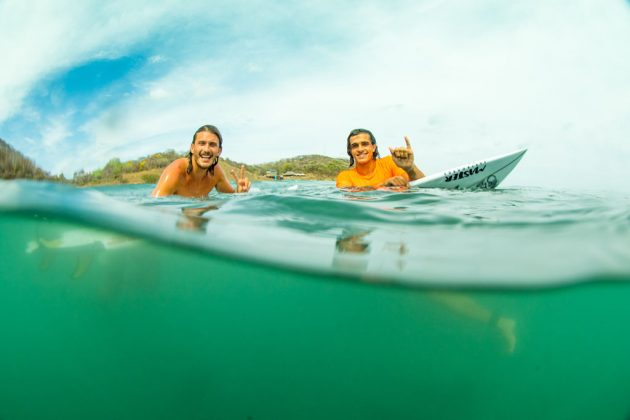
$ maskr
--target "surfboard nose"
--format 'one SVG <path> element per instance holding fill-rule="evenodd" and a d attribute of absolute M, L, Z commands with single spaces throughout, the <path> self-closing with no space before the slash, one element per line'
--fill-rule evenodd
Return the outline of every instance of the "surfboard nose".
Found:
<path fill-rule="evenodd" d="M 496 156 L 466 165 L 461 166 L 410 182 L 411 186 L 425 188 L 468 189 L 492 189 L 499 185 L 519 162 L 528 150 L 527 148 L 522 148 L 507 154 Z"/>

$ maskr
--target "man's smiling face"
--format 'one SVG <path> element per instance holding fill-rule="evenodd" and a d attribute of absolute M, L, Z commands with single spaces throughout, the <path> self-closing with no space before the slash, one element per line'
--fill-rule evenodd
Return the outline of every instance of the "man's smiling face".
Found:
<path fill-rule="evenodd" d="M 204 169 L 208 169 L 220 155 L 221 151 L 219 139 L 215 134 L 207 131 L 203 131 L 196 134 L 194 143 L 190 147 L 190 151 L 192 154 L 192 158 L 198 167 Z"/>
<path fill-rule="evenodd" d="M 371 141 L 370 135 L 366 133 L 360 133 L 349 138 L 349 145 L 351 153 L 357 165 L 369 163 L 373 159 L 376 148 L 376 144 L 372 144 Z"/>

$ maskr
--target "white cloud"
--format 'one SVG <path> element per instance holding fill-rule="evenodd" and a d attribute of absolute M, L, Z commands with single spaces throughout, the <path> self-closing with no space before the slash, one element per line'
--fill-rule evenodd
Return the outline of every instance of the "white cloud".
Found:
<path fill-rule="evenodd" d="M 149 58 L 150 63 L 155 64 L 159 63 L 164 61 L 165 59 L 163 56 L 159 55 L 155 55 L 150 57 Z"/>
<path fill-rule="evenodd" d="M 183 38 L 173 43 L 182 47 L 190 37 L 190 51 L 160 51 L 148 59 L 152 64 L 169 65 L 171 71 L 154 79 L 134 81 L 135 91 L 104 109 L 75 129 L 74 143 L 58 155 L 64 155 L 82 139 L 91 146 L 77 149 L 73 160 L 50 154 L 50 163 L 69 174 L 80 168 L 91 169 L 115 157 L 129 159 L 168 148 L 185 149 L 195 128 L 205 123 L 216 123 L 225 135 L 224 155 L 253 164 L 311 152 L 344 157 L 346 132 L 359 125 L 374 130 L 384 153 L 388 145 L 401 144 L 403 135 L 410 135 L 421 165 L 429 172 L 527 145 L 531 151 L 511 179 L 524 184 L 570 186 L 582 182 L 599 183 L 597 166 L 623 170 L 622 161 L 630 157 L 628 147 L 630 96 L 630 59 L 625 52 L 630 33 L 630 8 L 622 2 L 586 0 L 577 1 L 510 3 L 494 0 L 449 1 L 356 3 L 342 8 L 269 4 L 263 13 L 248 12 L 261 6 L 233 5 L 221 11 L 223 18 L 206 14 L 194 4 L 185 9 L 167 4 L 152 12 L 137 15 L 139 5 L 96 7 L 106 22 L 90 32 L 86 29 L 95 25 L 95 4 L 74 11 L 75 16 L 56 15 L 51 6 L 37 9 L 33 23 L 54 15 L 31 43 L 23 35 L 18 43 L 32 49 L 34 57 L 24 57 L 14 50 L 10 56 L 32 70 L 0 74 L 0 120 L 13 112 L 35 82 L 59 68 L 104 54 L 125 54 L 135 43 L 148 40 L 163 25 L 180 25 L 175 17 L 202 19 L 225 23 L 217 32 L 218 44 L 205 45 L 182 28 Z M 580 182 L 571 175 L 577 166 L 584 175 Z"/>
<path fill-rule="evenodd" d="M 138 42 L 145 41 L 156 28 L 167 24 L 171 20 L 189 14 L 189 8 L 174 1 L 162 1 L 148 6 L 146 2 L 120 1 L 101 2 L 94 0 L 90 1 L 58 0 L 52 2 L 45 0 L 0 2 L 0 49 L 3 55 L 3 62 L 11 65 L 0 66 L 0 122 L 4 121 L 20 109 L 22 102 L 33 86 L 53 73 L 96 58 L 115 58 L 125 54 Z"/>
<path fill-rule="evenodd" d="M 160 99 L 167 98 L 169 95 L 168 91 L 161 87 L 157 86 L 156 87 L 150 88 L 149 91 L 149 96 L 154 99 Z"/>
<path fill-rule="evenodd" d="M 66 120 L 62 117 L 59 117 L 50 122 L 46 129 L 45 133 L 42 133 L 41 137 L 43 138 L 42 146 L 46 149 L 51 149 L 58 148 L 61 143 L 62 143 L 70 137 L 72 133 L 68 127 Z"/>

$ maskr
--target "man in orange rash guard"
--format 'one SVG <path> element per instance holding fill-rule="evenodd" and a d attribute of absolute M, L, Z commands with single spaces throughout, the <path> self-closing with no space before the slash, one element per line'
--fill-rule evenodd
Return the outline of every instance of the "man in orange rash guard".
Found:
<path fill-rule="evenodd" d="M 375 189 L 385 187 L 395 187 L 408 188 L 408 181 L 419 179 L 425 176 L 421 170 L 414 163 L 414 156 L 408 137 L 405 137 L 406 147 L 390 148 L 391 155 L 380 159 L 374 135 L 368 130 L 364 129 L 354 129 L 350 133 L 347 140 L 347 152 L 350 158 L 350 169 L 340 172 L 335 180 L 337 188 L 362 189 Z"/>

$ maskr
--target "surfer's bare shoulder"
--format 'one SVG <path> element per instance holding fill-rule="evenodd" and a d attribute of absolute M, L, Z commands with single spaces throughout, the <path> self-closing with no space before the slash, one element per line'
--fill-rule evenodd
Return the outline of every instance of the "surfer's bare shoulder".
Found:
<path fill-rule="evenodd" d="M 181 185 L 185 178 L 188 164 L 188 160 L 185 158 L 179 158 L 171 163 L 164 169 L 156 186 L 152 193 L 152 196 L 157 197 L 175 194 L 179 185 Z"/>
<path fill-rule="evenodd" d="M 164 170 L 163 173 L 170 172 L 168 173 L 179 174 L 185 174 L 189 163 L 187 158 L 179 158 L 170 163 Z"/>

